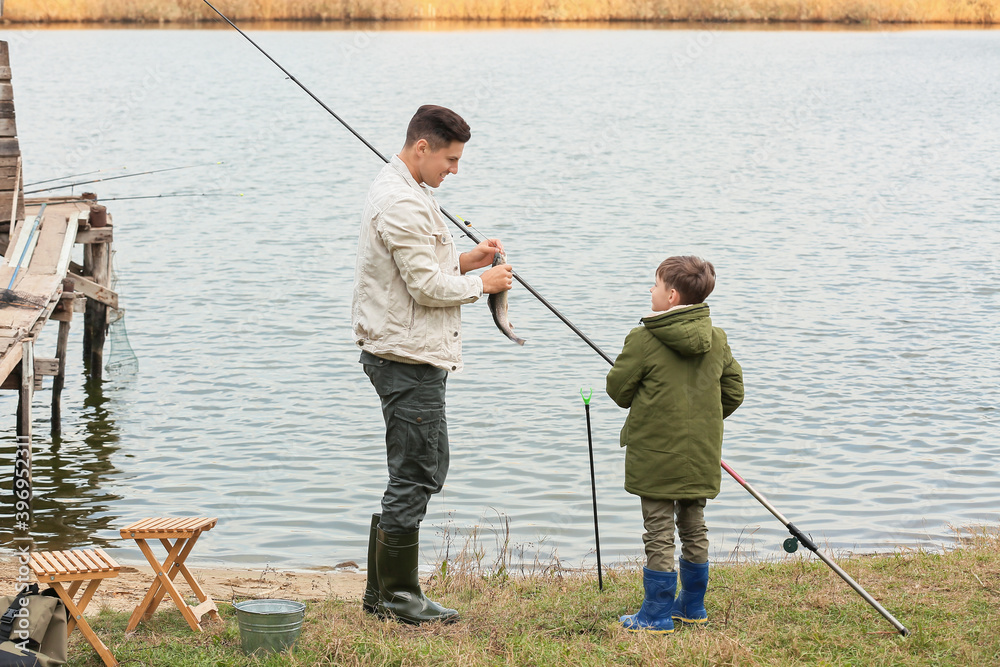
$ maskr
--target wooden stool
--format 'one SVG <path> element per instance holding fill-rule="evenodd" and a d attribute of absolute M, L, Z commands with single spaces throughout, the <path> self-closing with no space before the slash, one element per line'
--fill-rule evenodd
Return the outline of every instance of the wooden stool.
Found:
<path fill-rule="evenodd" d="M 31 553 L 30 566 L 40 583 L 48 584 L 57 593 L 69 612 L 68 629 L 70 634 L 77 625 L 83 635 L 100 656 L 107 667 L 113 667 L 119 663 L 89 625 L 83 615 L 102 579 L 118 577 L 120 565 L 102 550 L 96 549 Z M 74 603 L 74 596 L 84 582 L 88 584 L 78 602 Z M 62 582 L 71 582 L 68 591 L 62 587 Z"/>
<path fill-rule="evenodd" d="M 209 530 L 217 524 L 217 518 L 189 517 L 173 518 L 146 518 L 120 530 L 121 538 L 134 539 L 154 570 L 154 582 L 130 618 L 126 632 L 132 632 L 140 622 L 150 618 L 165 595 L 169 594 L 193 631 L 201 632 L 200 620 L 206 613 L 211 618 L 219 618 L 215 602 L 206 595 L 185 564 L 186 560 L 202 532 Z M 182 574 L 200 603 L 196 606 L 188 605 L 177 590 L 173 582 L 178 573 Z M 147 543 L 146 539 L 158 539 L 168 552 L 165 560 L 160 564 Z"/>

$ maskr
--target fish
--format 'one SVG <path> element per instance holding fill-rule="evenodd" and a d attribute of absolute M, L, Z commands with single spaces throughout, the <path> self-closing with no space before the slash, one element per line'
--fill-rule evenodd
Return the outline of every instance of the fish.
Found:
<path fill-rule="evenodd" d="M 489 295 L 488 300 L 488 305 L 496 325 L 501 332 L 507 337 L 519 345 L 524 346 L 525 340 L 517 336 L 513 331 L 514 327 L 509 321 L 507 317 L 508 309 L 508 295 L 509 289 L 505 291 Z M 492 266 L 497 266 L 507 263 L 505 254 L 501 252 L 496 252 Z"/>

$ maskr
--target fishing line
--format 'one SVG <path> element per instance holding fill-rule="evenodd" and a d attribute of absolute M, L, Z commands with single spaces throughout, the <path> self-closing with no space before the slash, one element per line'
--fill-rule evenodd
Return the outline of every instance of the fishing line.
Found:
<path fill-rule="evenodd" d="M 34 194 L 40 192 L 44 192 L 83 185 L 146 175 L 206 166 L 220 165 L 224 164 L 221 160 L 216 162 L 206 163 L 161 169 L 104 178 L 59 185 L 46 188 L 41 188 L 24 192 L 25 195 Z"/>
<path fill-rule="evenodd" d="M 321 100 L 220 11 L 207 0 L 203 0 L 210 8 L 239 33 L 304 91 L 379 157 L 388 164 L 388 159 Z M 820 553 L 811 541 L 806 538 L 801 542 L 815 553 L 885 618 L 904 636 L 908 635 L 909 631 L 855 582 L 849 575 Z M 615 361 L 514 271 L 513 277 L 606 361 L 613 366 Z M 805 536 L 767 502 L 765 498 L 723 461 L 721 466 L 756 499 L 775 515 L 790 531 L 796 539 L 802 540 Z M 465 235 L 478 244 L 482 241 L 471 229 L 471 224 L 464 224 L 457 218 L 442 208 L 442 213 L 461 229 Z"/>

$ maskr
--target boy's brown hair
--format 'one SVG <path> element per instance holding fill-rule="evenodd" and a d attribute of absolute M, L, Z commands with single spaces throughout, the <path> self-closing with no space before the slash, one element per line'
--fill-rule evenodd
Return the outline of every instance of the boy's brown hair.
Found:
<path fill-rule="evenodd" d="M 711 294 L 715 286 L 716 275 L 714 267 L 710 262 L 694 256 L 675 256 L 665 259 L 657 268 L 657 275 L 665 287 L 677 290 L 681 297 L 681 303 L 685 305 L 701 303 Z"/>
<path fill-rule="evenodd" d="M 421 139 L 425 139 L 433 152 L 450 145 L 454 140 L 465 144 L 471 137 L 471 132 L 468 124 L 455 112 L 444 107 L 433 105 L 422 105 L 410 120 L 407 130 L 405 147 L 409 147 Z"/>

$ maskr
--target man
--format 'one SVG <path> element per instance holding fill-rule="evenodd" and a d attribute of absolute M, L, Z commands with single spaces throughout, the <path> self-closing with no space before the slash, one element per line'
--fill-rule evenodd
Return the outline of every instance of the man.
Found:
<path fill-rule="evenodd" d="M 372 516 L 368 555 L 368 580 L 363 605 L 366 612 L 412 623 L 456 620 L 459 614 L 424 597 L 418 579 L 419 530 L 430 496 L 442 489 L 450 462 L 445 407 L 445 386 L 448 373 L 461 370 L 461 305 L 511 288 L 512 268 L 504 263 L 475 276 L 466 273 L 490 265 L 503 247 L 498 239 L 489 239 L 459 256 L 447 222 L 432 194 L 448 174 L 457 174 L 465 143 L 471 135 L 468 125 L 456 112 L 435 105 L 420 106 L 408 125 L 405 147 L 380 171 L 369 191 L 361 224 L 352 309 L 353 336 L 362 351 L 360 360 L 380 399 L 385 422 L 389 482 L 381 503 L 383 512 Z"/>

